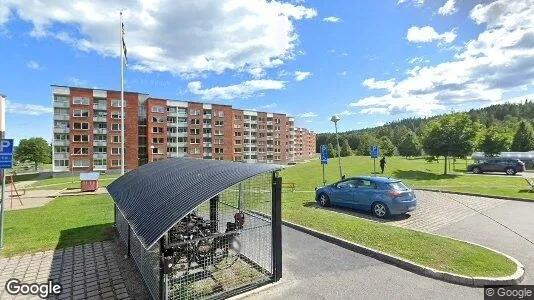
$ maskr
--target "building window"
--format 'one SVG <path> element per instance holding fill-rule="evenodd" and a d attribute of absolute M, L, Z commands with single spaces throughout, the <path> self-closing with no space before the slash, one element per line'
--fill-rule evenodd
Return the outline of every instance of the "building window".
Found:
<path fill-rule="evenodd" d="M 119 112 L 114 112 L 111 114 L 111 118 L 114 119 L 121 119 L 121 113 Z"/>
<path fill-rule="evenodd" d="M 163 127 L 152 127 L 152 133 L 163 133 Z"/>
<path fill-rule="evenodd" d="M 223 143 L 223 139 L 215 139 L 215 144 L 222 145 Z"/>
<path fill-rule="evenodd" d="M 73 165 L 75 167 L 89 167 L 90 163 L 89 160 L 74 160 Z"/>
<path fill-rule="evenodd" d="M 121 153 L 121 148 L 117 148 L 115 147 L 110 149 L 112 150 L 111 153 L 113 155 L 120 155 Z"/>
<path fill-rule="evenodd" d="M 163 106 L 159 105 L 154 105 L 153 107 L 152 105 L 151 111 L 155 113 L 163 113 L 165 112 L 165 108 Z"/>
<path fill-rule="evenodd" d="M 192 154 L 200 154 L 200 149 L 198 147 L 194 147 L 191 151 Z"/>
<path fill-rule="evenodd" d="M 121 136 L 112 136 L 112 142 L 115 143 L 121 143 Z"/>
<path fill-rule="evenodd" d="M 69 152 L 69 148 L 64 146 L 58 146 L 54 147 L 55 154 L 56 153 L 67 153 Z"/>
<path fill-rule="evenodd" d="M 121 107 L 121 100 L 119 99 L 114 99 L 112 100 L 111 101 L 111 106 L 114 107 Z M 126 107 L 126 102 L 124 106 Z"/>
<path fill-rule="evenodd" d="M 121 131 L 121 124 L 119 123 L 113 123 L 112 126 L 111 130 L 114 131 Z"/>
<path fill-rule="evenodd" d="M 200 133 L 200 129 L 190 129 L 190 134 L 195 135 L 199 135 Z"/>
<path fill-rule="evenodd" d="M 107 160 L 105 159 L 95 159 L 94 162 L 94 166 L 107 166 Z"/>
<path fill-rule="evenodd" d="M 164 117 L 152 117 L 152 122 L 157 123 L 165 123 L 165 121 L 166 121 Z"/>
<path fill-rule="evenodd" d="M 69 161 L 67 160 L 54 160 L 54 166 L 59 167 L 68 167 L 69 165 Z"/>
<path fill-rule="evenodd" d="M 200 114 L 200 110 L 190 110 L 190 115 L 195 116 L 201 115 Z"/>
<path fill-rule="evenodd" d="M 55 140 L 64 141 L 69 140 L 69 135 L 67 134 L 54 134 L 54 138 Z"/>
<path fill-rule="evenodd" d="M 237 120 L 241 120 L 242 118 L 242 116 L 238 115 L 234 115 L 234 119 Z"/>
<path fill-rule="evenodd" d="M 223 126 L 223 121 L 218 120 L 216 121 L 215 122 L 215 126 Z"/>
<path fill-rule="evenodd" d="M 191 125 L 200 125 L 200 119 L 191 119 L 190 122 Z"/>
<path fill-rule="evenodd" d="M 196 138 L 192 138 L 191 140 L 190 138 L 190 144 L 200 144 L 200 139 L 198 138 L 194 139 Z"/>
<path fill-rule="evenodd" d="M 243 136 L 242 135 L 242 133 L 240 132 L 234 132 L 234 136 L 237 137 Z"/>
<path fill-rule="evenodd" d="M 74 129 L 79 130 L 88 130 L 89 128 L 89 124 L 87 123 L 77 123 L 77 122 L 72 125 L 74 125 Z"/>
<path fill-rule="evenodd" d="M 152 144 L 163 144 L 164 142 L 164 138 L 153 138 L 152 142 L 154 143 Z"/>
<path fill-rule="evenodd" d="M 74 135 L 73 140 L 75 142 L 88 142 L 89 140 L 89 136 L 87 135 Z"/>
<path fill-rule="evenodd" d="M 216 129 L 214 132 L 215 135 L 223 135 L 223 131 L 219 129 Z"/>
<path fill-rule="evenodd" d="M 111 160 L 111 166 L 113 167 L 117 167 L 121 166 L 121 160 Z"/>
<path fill-rule="evenodd" d="M 234 151 L 236 153 L 242 153 L 242 148 L 235 148 Z"/>
<path fill-rule="evenodd" d="M 167 152 L 176 153 L 177 152 L 176 149 L 177 151 L 176 147 L 168 147 L 167 150 Z"/>
<path fill-rule="evenodd" d="M 73 101 L 72 102 L 73 104 L 82 105 L 89 105 L 89 98 L 85 97 L 73 97 Z"/>
<path fill-rule="evenodd" d="M 168 105 L 167 110 L 167 112 L 172 113 L 176 113 L 177 111 L 177 107 L 169 107 Z"/>
<path fill-rule="evenodd" d="M 87 155 L 89 150 L 88 148 L 84 147 L 75 147 L 77 148 L 73 148 L 73 155 Z"/>
<path fill-rule="evenodd" d="M 223 154 L 223 150 L 224 152 L 223 148 L 215 148 L 215 153 L 218 154 Z"/>
<path fill-rule="evenodd" d="M 73 117 L 87 117 L 89 116 L 89 112 L 88 110 L 74 109 L 73 112 Z"/>
<path fill-rule="evenodd" d="M 222 111 L 218 111 L 217 114 L 217 116 L 222 118 L 223 116 L 224 118 L 224 112 Z"/>
<path fill-rule="evenodd" d="M 94 153 L 107 153 L 107 148 L 105 147 L 94 147 Z"/>
<path fill-rule="evenodd" d="M 242 144 L 242 140 L 235 140 L 234 143 L 236 145 L 241 145 Z"/>
<path fill-rule="evenodd" d="M 95 123 L 95 127 L 99 129 L 107 129 L 107 123 Z"/>

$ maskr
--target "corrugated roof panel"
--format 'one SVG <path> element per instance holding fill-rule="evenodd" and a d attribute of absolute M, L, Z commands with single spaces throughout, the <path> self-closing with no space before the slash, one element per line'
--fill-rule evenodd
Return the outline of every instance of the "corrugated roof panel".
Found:
<path fill-rule="evenodd" d="M 107 187 L 110 194 L 119 209 L 145 247 L 150 249 L 164 233 L 191 211 L 204 202 L 221 193 L 228 188 L 240 182 L 260 174 L 282 169 L 279 165 L 261 164 L 248 164 L 225 161 L 184 158 L 171 158 L 144 165 L 123 175 Z"/>

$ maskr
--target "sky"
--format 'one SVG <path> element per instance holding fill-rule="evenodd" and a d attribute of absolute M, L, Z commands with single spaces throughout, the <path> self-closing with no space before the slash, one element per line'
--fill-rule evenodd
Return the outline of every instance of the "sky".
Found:
<path fill-rule="evenodd" d="M 299 0 L 274 1 L 260 0 L 130 0 L 118 1 L 96 0 L 0 0 L 0 93 L 7 96 L 7 137 L 18 139 L 39 136 L 50 141 L 52 127 L 51 84 L 120 90 L 120 26 L 119 11 L 123 9 L 128 65 L 125 71 L 125 90 L 147 93 L 158 98 L 228 104 L 241 109 L 285 113 L 295 117 L 297 125 L 319 132 L 334 131 L 330 118 L 335 113 L 341 118 L 338 124 L 341 131 L 377 126 L 407 117 L 423 117 L 481 107 L 508 101 L 513 102 L 534 98 L 534 0 L 495 1 L 457 0 L 385 0 L 381 1 Z"/>

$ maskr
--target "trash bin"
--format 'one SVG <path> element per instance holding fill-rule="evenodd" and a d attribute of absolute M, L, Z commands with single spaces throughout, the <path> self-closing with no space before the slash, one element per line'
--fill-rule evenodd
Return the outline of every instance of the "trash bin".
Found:
<path fill-rule="evenodd" d="M 97 190 L 99 186 L 98 185 L 99 173 L 95 172 L 92 172 L 88 173 L 81 173 L 80 175 L 81 187 L 81 191 L 84 192 L 92 192 Z"/>

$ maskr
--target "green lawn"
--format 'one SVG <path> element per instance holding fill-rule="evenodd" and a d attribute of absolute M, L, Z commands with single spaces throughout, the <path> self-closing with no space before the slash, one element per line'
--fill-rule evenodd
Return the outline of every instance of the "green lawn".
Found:
<path fill-rule="evenodd" d="M 443 175 L 443 159 L 438 163 L 428 163 L 423 159 L 408 159 L 397 157 L 387 158 L 387 165 L 385 175 L 403 180 L 408 185 L 413 188 L 428 188 L 452 191 L 467 192 L 495 196 L 505 196 L 522 198 L 534 201 L 534 193 L 530 192 L 527 182 L 519 176 L 481 175 L 465 174 L 465 161 L 458 161 L 454 174 Z M 299 191 L 313 191 L 315 187 L 322 185 L 322 167 L 318 159 L 310 162 L 294 166 L 283 171 L 284 182 L 295 182 Z M 354 156 L 342 158 L 342 172 L 348 176 L 365 175 L 371 175 L 373 171 L 373 160 L 367 157 Z M 330 159 L 328 164 L 325 168 L 325 175 L 328 184 L 339 180 L 339 171 L 337 159 Z M 379 169 L 377 161 L 377 171 Z"/>
<path fill-rule="evenodd" d="M 516 270 L 516 265 L 506 257 L 484 248 L 446 238 L 384 224 L 373 222 L 354 217 L 312 207 L 314 200 L 314 193 L 289 193 L 283 194 L 283 219 L 295 223 L 375 249 L 406 259 L 419 264 L 439 270 L 469 276 L 480 276 L 495 277 L 512 275 Z"/>
<path fill-rule="evenodd" d="M 5 212 L 5 228 L 4 249 L 0 250 L 0 256 L 9 256 L 71 246 L 105 240 L 110 238 L 110 227 L 113 221 L 113 205 L 109 195 L 96 195 L 94 196 L 60 197 L 42 207 L 11 211 Z"/>
<path fill-rule="evenodd" d="M 67 188 L 80 188 L 80 183 L 79 176 L 74 177 L 65 177 L 53 178 L 41 180 L 35 183 L 30 187 L 25 188 L 27 189 L 38 189 L 55 190 L 59 190 Z M 111 174 L 113 175 L 101 175 L 99 180 L 100 186 L 106 186 L 112 182 L 121 175 Z"/>

